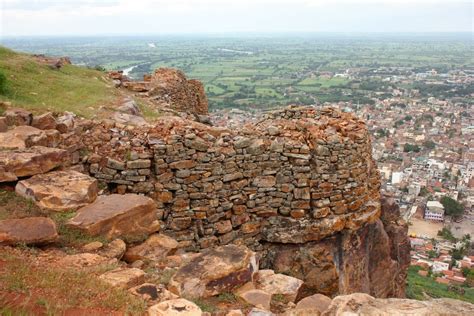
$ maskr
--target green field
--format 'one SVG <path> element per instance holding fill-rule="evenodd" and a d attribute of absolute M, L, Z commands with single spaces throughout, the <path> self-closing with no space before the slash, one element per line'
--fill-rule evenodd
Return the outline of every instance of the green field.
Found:
<path fill-rule="evenodd" d="M 469 35 L 458 34 L 438 35 L 358 35 L 352 36 L 321 34 L 295 34 L 291 35 L 243 36 L 173 36 L 64 38 L 58 39 L 41 38 L 4 40 L 4 45 L 23 51 L 62 56 L 70 56 L 75 63 L 91 66 L 101 65 L 109 69 L 122 69 L 138 65 L 129 75 L 137 79 L 159 67 L 173 67 L 184 71 L 188 77 L 199 79 L 205 84 L 211 109 L 238 107 L 259 109 L 289 104 L 311 104 L 328 102 L 349 101 L 362 104 L 372 104 L 376 91 L 390 97 L 391 90 L 403 86 L 414 86 L 405 82 L 395 83 L 382 81 L 383 76 L 400 75 L 410 72 L 424 72 L 435 69 L 442 73 L 452 70 L 464 70 L 474 66 L 472 53 L 473 45 Z M 469 96 L 471 90 L 465 90 L 461 96 Z M 451 91 L 453 87 L 447 86 L 444 91 Z M 156 48 L 149 47 L 148 43 L 154 43 Z M 344 73 L 349 77 L 340 77 Z"/>

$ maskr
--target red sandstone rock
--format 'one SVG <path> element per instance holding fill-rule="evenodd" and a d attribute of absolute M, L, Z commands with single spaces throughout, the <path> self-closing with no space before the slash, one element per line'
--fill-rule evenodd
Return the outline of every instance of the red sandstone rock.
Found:
<path fill-rule="evenodd" d="M 9 151 L 0 151 L 0 182 L 16 181 L 20 177 L 30 176 L 42 173 L 47 172 L 61 165 L 66 161 L 67 155 L 66 151 L 58 149 L 43 147 L 32 147 L 24 149 Z"/>
<path fill-rule="evenodd" d="M 56 129 L 56 124 L 57 126 L 56 120 L 52 114 L 52 113 L 48 112 L 41 115 L 35 116 L 33 118 L 31 125 L 32 126 L 39 129 L 44 130 L 52 129 Z"/>
<path fill-rule="evenodd" d="M 149 82 L 144 82 L 142 86 L 150 87 L 148 93 L 152 99 L 159 104 L 167 105 L 171 108 L 181 112 L 188 112 L 198 114 L 208 114 L 208 103 L 202 83 L 196 80 L 187 80 L 184 74 L 178 70 L 166 68 L 162 68 L 155 70 Z"/>
<path fill-rule="evenodd" d="M 33 117 L 32 113 L 26 110 L 17 108 L 10 108 L 5 111 L 3 115 L 6 117 L 7 125 L 12 126 L 30 125 L 32 121 Z"/>
<path fill-rule="evenodd" d="M 20 195 L 33 200 L 40 208 L 51 211 L 62 211 L 75 210 L 91 203 L 97 198 L 98 189 L 97 180 L 87 175 L 74 171 L 55 171 L 36 175 L 28 179 L 18 182 L 15 189 L 16 193 Z"/>
<path fill-rule="evenodd" d="M 233 289 L 244 284 L 252 279 L 253 274 L 258 268 L 255 253 L 243 246 L 229 245 L 213 249 L 205 250 L 190 262 L 180 267 L 169 283 L 169 289 L 177 295 L 191 298 L 210 297 L 225 292 L 229 292 Z"/>
<path fill-rule="evenodd" d="M 147 197 L 134 194 L 127 194 L 123 195 L 115 194 L 107 196 L 101 196 L 93 203 L 78 210 L 77 215 L 66 223 L 71 227 L 79 229 L 92 236 L 102 235 L 110 239 L 117 237 L 124 236 L 128 237 L 139 236 L 157 231 L 159 228 L 159 224 L 156 220 L 156 208 L 153 200 Z"/>
<path fill-rule="evenodd" d="M 0 221 L 0 245 L 9 245 L 21 243 L 24 244 L 42 244 L 52 242 L 56 240 L 58 236 L 55 223 L 51 219 L 44 217 L 29 217 L 31 218 L 16 219 L 12 219 Z"/>
<path fill-rule="evenodd" d="M 36 146 L 48 146 L 48 140 L 47 136 L 44 131 L 31 126 L 21 125 L 23 126 L 18 126 L 4 133 L 0 133 L 0 148 L 7 149 L 22 149 L 27 147 Z"/>
<path fill-rule="evenodd" d="M 173 255 L 175 253 L 178 246 L 178 242 L 172 238 L 165 235 L 157 234 L 153 234 L 144 242 L 136 246 L 129 247 L 125 253 L 124 260 L 130 263 L 139 260 L 149 260 L 158 261 L 169 255 Z"/>

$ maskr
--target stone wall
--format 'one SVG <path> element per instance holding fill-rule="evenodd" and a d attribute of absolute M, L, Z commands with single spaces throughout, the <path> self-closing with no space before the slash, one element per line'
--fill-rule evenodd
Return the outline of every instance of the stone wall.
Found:
<path fill-rule="evenodd" d="M 77 123 L 75 132 L 64 138 L 63 147 L 80 160 L 85 170 L 98 179 L 110 193 L 142 193 L 154 198 L 159 209 L 157 216 L 162 223 L 160 231 L 177 239 L 182 247 L 192 251 L 231 243 L 244 244 L 261 253 L 261 265 L 305 279 L 309 293 L 321 292 L 330 295 L 360 291 L 383 297 L 404 295 L 404 277 L 399 277 L 406 258 L 396 259 L 391 256 L 394 248 L 380 218 L 379 174 L 371 155 L 371 143 L 365 124 L 355 116 L 329 108 L 319 110 L 309 107 L 293 107 L 270 113 L 263 120 L 236 130 L 213 127 L 175 117 L 162 118 L 154 127 L 127 127 L 110 121 Z"/>
<path fill-rule="evenodd" d="M 294 108 L 273 113 L 257 124 L 235 131 L 209 127 L 194 122 L 177 119 L 166 119 L 155 127 L 137 133 L 142 139 L 130 136 L 128 132 L 115 127 L 95 128 L 91 136 L 110 143 L 85 143 L 88 152 L 95 152 L 87 157 L 87 167 L 92 176 L 108 184 L 111 191 L 145 193 L 155 198 L 161 210 L 164 230 L 188 247 L 205 248 L 217 244 L 226 244 L 236 239 L 250 245 L 257 239 L 283 243 L 302 243 L 321 239 L 345 228 L 357 229 L 367 222 L 377 218 L 380 210 L 379 176 L 371 156 L 371 145 L 364 124 L 353 116 L 328 109 L 320 111 L 309 108 Z M 126 142 L 130 144 L 128 149 L 114 148 Z M 120 157 L 111 157 L 104 152 L 109 145 L 109 152 Z"/>

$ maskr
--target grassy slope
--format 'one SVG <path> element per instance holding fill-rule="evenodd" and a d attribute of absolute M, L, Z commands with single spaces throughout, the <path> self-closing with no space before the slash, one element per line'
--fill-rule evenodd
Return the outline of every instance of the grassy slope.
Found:
<path fill-rule="evenodd" d="M 103 72 L 71 65 L 67 65 L 59 70 L 53 70 L 47 65 L 39 63 L 30 55 L 17 53 L 0 46 L 0 70 L 7 76 L 7 91 L 5 95 L 0 95 L 0 101 L 10 101 L 16 106 L 44 112 L 45 110 L 62 112 L 69 111 L 87 117 L 94 115 L 98 107 L 112 104 L 117 98 L 117 92 L 104 76 Z"/>
<path fill-rule="evenodd" d="M 474 289 L 472 288 L 464 287 L 465 293 L 464 295 L 461 295 L 452 291 L 448 291 L 448 286 L 446 285 L 437 283 L 433 278 L 429 277 L 425 277 L 418 275 L 419 267 L 411 266 L 408 271 L 408 281 L 406 293 L 408 298 L 422 300 L 426 299 L 423 294 L 423 292 L 430 296 L 430 297 L 439 298 L 445 297 L 455 299 L 467 301 L 474 304 Z"/>

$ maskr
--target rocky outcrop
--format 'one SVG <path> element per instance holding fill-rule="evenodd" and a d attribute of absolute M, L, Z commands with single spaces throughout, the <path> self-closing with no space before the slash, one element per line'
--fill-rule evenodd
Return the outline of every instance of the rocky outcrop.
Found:
<path fill-rule="evenodd" d="M 154 201 L 148 197 L 132 194 L 127 194 L 123 195 L 113 194 L 114 195 L 101 196 L 93 203 L 78 210 L 76 216 L 69 220 L 67 224 L 72 228 L 79 229 L 92 236 L 102 235 L 110 239 L 122 236 L 127 237 L 134 237 L 146 235 L 159 230 L 159 224 L 156 220 L 156 207 Z"/>
<path fill-rule="evenodd" d="M 97 197 L 98 191 L 97 180 L 87 175 L 71 170 L 69 171 L 55 171 L 43 174 L 39 174 L 25 180 L 19 181 L 15 188 L 16 193 L 27 198 L 31 199 L 42 209 L 52 211 L 63 211 L 76 210 L 81 207 L 85 206 L 95 201 Z"/>
<path fill-rule="evenodd" d="M 340 296 L 333 299 L 329 307 L 321 314 L 325 316 L 354 315 L 394 315 L 402 316 L 406 315 L 427 316 L 466 316 L 471 315 L 474 311 L 474 305 L 466 302 L 446 298 L 442 299 L 435 299 L 427 301 L 422 301 L 403 299 L 376 299 L 366 294 L 358 293 L 352 295 Z"/>
<path fill-rule="evenodd" d="M 58 235 L 56 228 L 56 224 L 51 219 L 44 217 L 31 217 L 29 218 L 4 220 L 0 221 L 0 245 L 5 245 L 24 244 L 28 245 L 35 244 L 43 244 L 53 242 L 57 239 Z"/>
<path fill-rule="evenodd" d="M 229 245 L 204 251 L 188 263 L 180 267 L 169 283 L 169 289 L 179 296 L 191 298 L 210 297 L 221 293 L 228 292 L 252 280 L 254 272 L 258 269 L 256 254 L 245 247 L 233 245 Z"/>
<path fill-rule="evenodd" d="M 122 86 L 134 92 L 146 93 L 146 96 L 160 109 L 167 108 L 182 112 L 204 115 L 208 114 L 208 101 L 205 93 L 203 84 L 197 80 L 189 80 L 185 77 L 184 73 L 176 69 L 166 68 L 158 68 L 151 76 L 147 76 L 147 80 L 141 81 L 131 81 L 127 79 L 119 73 L 112 71 L 109 75 L 112 79 L 120 82 L 119 86 Z"/>
<path fill-rule="evenodd" d="M 67 153 L 65 150 L 43 147 L 38 146 L 19 150 L 1 151 L 0 149 L 0 182 L 4 182 L 15 181 L 22 177 L 30 176 L 47 172 L 62 165 L 67 160 Z"/>

